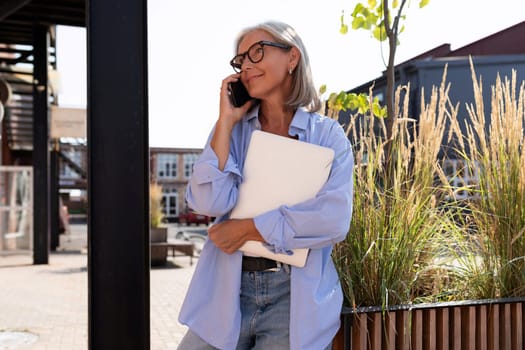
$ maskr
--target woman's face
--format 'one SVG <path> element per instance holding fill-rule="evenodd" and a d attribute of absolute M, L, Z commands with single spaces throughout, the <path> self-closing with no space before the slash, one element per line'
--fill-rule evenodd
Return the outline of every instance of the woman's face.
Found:
<path fill-rule="evenodd" d="M 288 50 L 268 45 L 257 46 L 257 50 L 263 50 L 263 59 L 256 63 L 251 62 L 249 58 L 245 56 L 242 65 L 241 79 L 251 96 L 257 99 L 265 100 L 271 98 L 277 98 L 282 101 L 286 99 L 290 93 L 291 81 L 288 71 L 291 64 L 291 56 L 292 50 Z M 265 31 L 257 30 L 246 34 L 238 46 L 238 53 L 242 53 L 247 52 L 251 46 L 262 40 L 275 42 L 275 39 Z"/>

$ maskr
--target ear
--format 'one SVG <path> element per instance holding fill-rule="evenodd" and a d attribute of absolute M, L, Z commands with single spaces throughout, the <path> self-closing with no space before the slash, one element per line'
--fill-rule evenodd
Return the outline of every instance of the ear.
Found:
<path fill-rule="evenodd" d="M 290 49 L 289 58 L 289 69 L 295 70 L 295 69 L 299 63 L 299 62 L 301 55 L 301 54 L 298 48 L 294 46 Z"/>

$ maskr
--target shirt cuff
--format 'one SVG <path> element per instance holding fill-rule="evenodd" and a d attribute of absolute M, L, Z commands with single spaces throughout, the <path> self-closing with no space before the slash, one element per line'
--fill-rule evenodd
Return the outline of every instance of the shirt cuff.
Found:
<path fill-rule="evenodd" d="M 227 176 L 231 173 L 242 177 L 241 171 L 239 169 L 236 163 L 234 163 L 231 156 L 229 156 L 226 163 L 223 171 L 219 170 L 218 165 L 218 159 L 215 153 L 211 147 L 206 147 L 203 151 L 198 162 L 194 166 L 195 168 L 193 174 L 195 182 L 200 185 L 201 184 L 208 183 L 221 178 L 222 177 Z"/>
<path fill-rule="evenodd" d="M 279 209 L 275 209 L 262 214 L 257 216 L 253 218 L 255 226 L 261 235 L 266 241 L 264 245 L 271 251 L 275 253 L 287 254 L 289 255 L 293 254 L 292 249 L 286 249 L 282 235 L 282 228 L 279 226 L 282 226 L 282 216 Z"/>

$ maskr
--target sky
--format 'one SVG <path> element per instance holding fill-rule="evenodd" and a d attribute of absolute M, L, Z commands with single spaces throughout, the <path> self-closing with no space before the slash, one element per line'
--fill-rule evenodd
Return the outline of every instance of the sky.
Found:
<path fill-rule="evenodd" d="M 234 72 L 228 62 L 234 54 L 234 41 L 237 33 L 245 27 L 270 19 L 283 21 L 295 28 L 306 46 L 310 59 L 313 77 L 317 88 L 324 84 L 329 92 L 348 90 L 380 76 L 386 67 L 388 43 L 379 44 L 366 30 L 350 30 L 345 36 L 339 33 L 341 15 L 344 11 L 347 24 L 351 23 L 350 14 L 358 1 L 342 0 L 311 1 L 307 0 L 267 0 L 263 1 L 235 0 L 194 0 L 190 1 L 148 0 L 149 143 L 151 147 L 202 148 L 218 115 L 219 96 L 221 80 Z M 454 50 L 523 21 L 522 0 L 430 0 L 430 4 L 420 10 L 417 0 L 410 0 L 410 6 L 406 11 L 405 30 L 400 36 L 396 56 L 396 64 L 443 44 L 450 44 Z M 59 105 L 65 107 L 86 107 L 86 28 L 59 26 L 57 30 L 57 58 L 60 80 Z"/>

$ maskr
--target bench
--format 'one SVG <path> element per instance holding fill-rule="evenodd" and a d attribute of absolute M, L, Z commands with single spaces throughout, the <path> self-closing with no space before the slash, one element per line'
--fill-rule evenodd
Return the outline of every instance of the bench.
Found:
<path fill-rule="evenodd" d="M 193 262 L 194 250 L 194 245 L 192 242 L 181 240 L 170 240 L 168 243 L 167 236 L 167 228 L 163 227 L 159 228 L 151 228 L 150 234 L 151 266 L 155 266 L 166 265 L 168 254 L 170 251 L 172 257 L 179 256 L 190 256 L 190 266 Z"/>
<path fill-rule="evenodd" d="M 194 264 L 193 263 L 194 251 L 194 244 L 191 242 L 180 240 L 174 240 L 176 241 L 165 242 L 161 242 L 151 243 L 151 259 L 152 265 L 155 265 L 165 263 L 168 256 L 176 257 L 177 256 L 186 256 L 190 257 L 190 265 Z"/>

